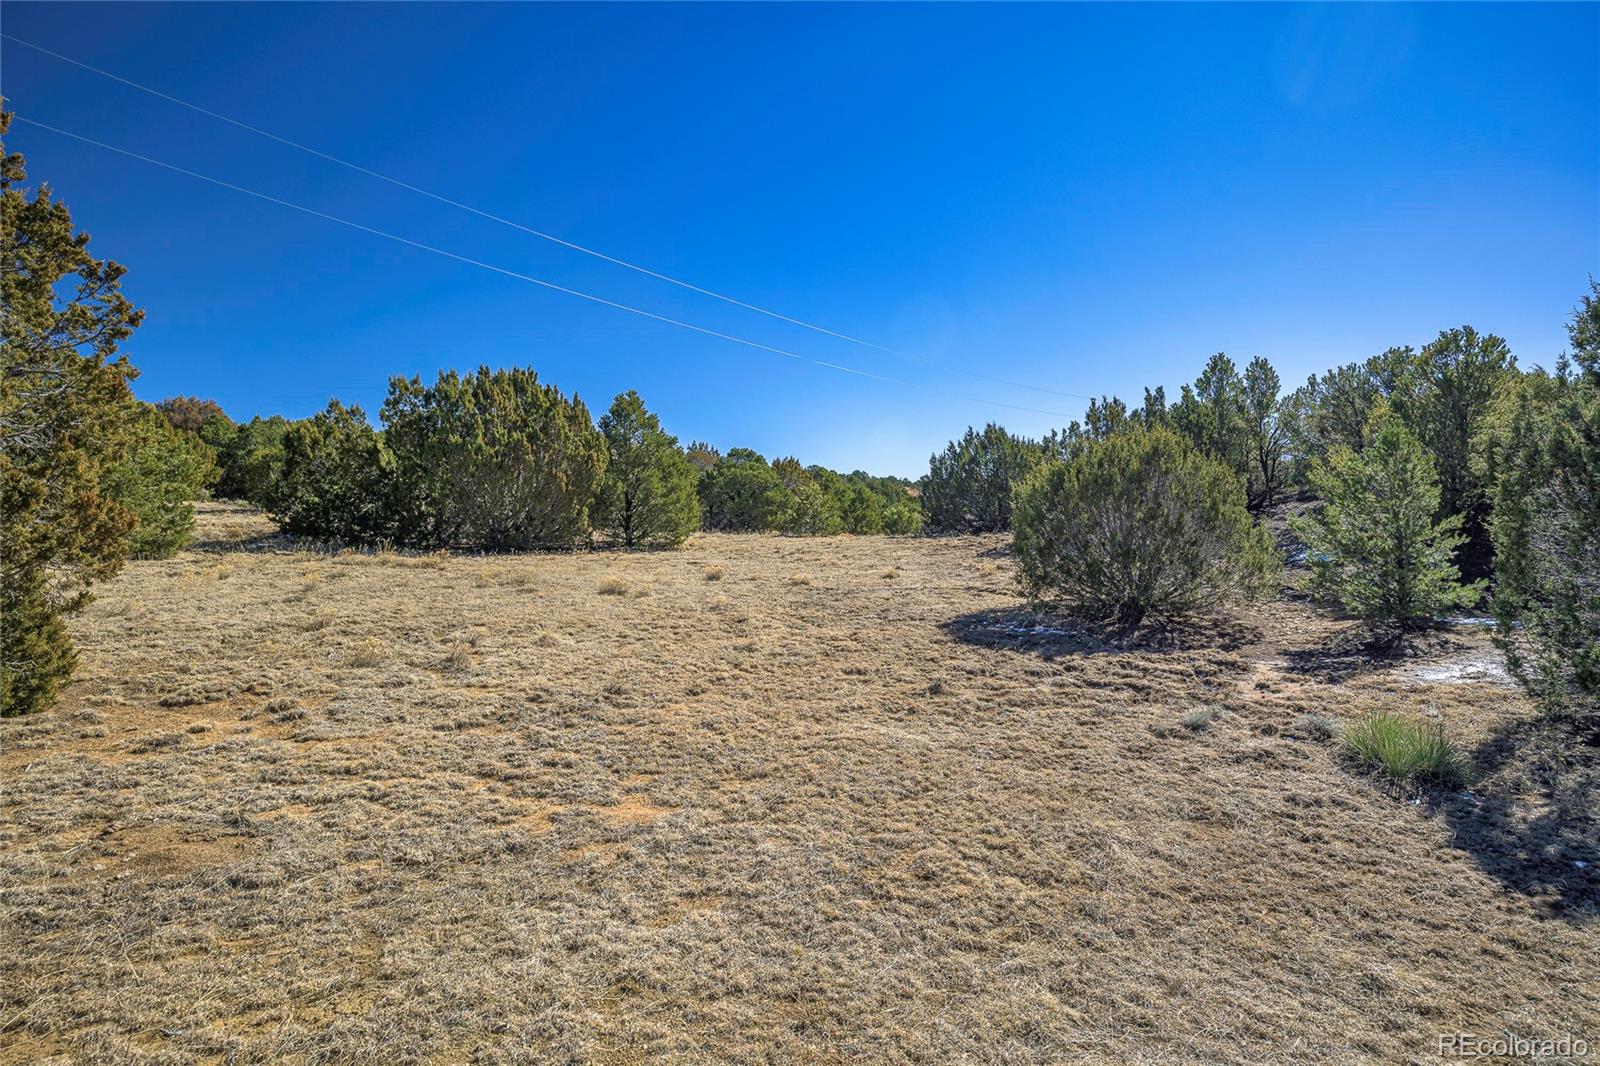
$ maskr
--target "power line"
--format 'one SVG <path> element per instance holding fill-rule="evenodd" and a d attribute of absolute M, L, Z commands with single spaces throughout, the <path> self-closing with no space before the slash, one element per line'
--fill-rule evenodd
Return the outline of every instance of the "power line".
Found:
<path fill-rule="evenodd" d="M 140 161 L 402 244 L 592 302 L 716 338 L 856 376 L 903 386 L 965 401 L 1069 419 L 1073 416 L 1064 412 L 1036 408 L 936 389 L 917 382 L 882 375 L 846 365 L 812 357 L 745 338 L 721 332 L 577 290 L 368 226 L 112 145 L 22 116 L 13 114 L 16 121 Z"/>
<path fill-rule="evenodd" d="M 1093 399 L 1088 396 L 1020 382 L 986 374 L 882 345 L 777 312 L 610 255 L 491 213 L 330 154 L 80 61 L 1 31 L 0 36 L 44 54 L 191 110 L 406 190 L 584 254 L 750 311 L 851 343 L 983 380 L 1016 388 L 1077 399 Z"/>

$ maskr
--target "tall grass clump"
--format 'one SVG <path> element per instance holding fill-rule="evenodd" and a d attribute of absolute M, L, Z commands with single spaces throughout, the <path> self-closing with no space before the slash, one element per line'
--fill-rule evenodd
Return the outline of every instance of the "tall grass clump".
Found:
<path fill-rule="evenodd" d="M 1421 722 L 1388 711 L 1376 710 L 1368 713 L 1350 725 L 1343 733 L 1343 748 L 1347 755 L 1366 768 L 1380 772 L 1398 784 L 1433 785 L 1456 788 L 1464 783 L 1470 770 L 1470 761 L 1446 735 L 1442 724 Z"/>

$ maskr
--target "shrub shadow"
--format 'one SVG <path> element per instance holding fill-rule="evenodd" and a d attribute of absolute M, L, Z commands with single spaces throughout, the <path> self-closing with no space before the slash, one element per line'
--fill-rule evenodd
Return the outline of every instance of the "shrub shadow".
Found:
<path fill-rule="evenodd" d="M 1180 652 L 1204 649 L 1234 651 L 1261 639 L 1261 630 L 1238 619 L 1200 615 L 1164 625 L 1147 624 L 1131 630 L 1020 606 L 973 611 L 942 624 L 941 628 L 963 643 L 1040 655 L 1046 658 L 1137 652 Z"/>
<path fill-rule="evenodd" d="M 1470 854 L 1478 866 L 1509 889 L 1533 898 L 1552 914 L 1577 924 L 1600 920 L 1600 746 L 1584 742 L 1562 723 L 1524 718 L 1499 727 L 1472 753 L 1480 785 L 1453 795 L 1440 806 L 1454 833 L 1456 845 Z"/>

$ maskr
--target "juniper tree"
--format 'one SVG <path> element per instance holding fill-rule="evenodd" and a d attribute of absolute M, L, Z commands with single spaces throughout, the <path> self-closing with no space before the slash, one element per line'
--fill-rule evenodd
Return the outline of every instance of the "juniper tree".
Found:
<path fill-rule="evenodd" d="M 1485 436 L 1481 473 L 1493 486 L 1492 534 L 1495 553 L 1495 609 L 1509 669 L 1547 708 L 1576 718 L 1592 735 L 1600 739 L 1600 288 L 1593 281 L 1568 326 L 1577 372 L 1564 360 L 1555 375 L 1533 374 L 1520 378 L 1508 415 Z"/>
<path fill-rule="evenodd" d="M 733 448 L 719 458 L 716 464 L 702 476 L 700 487 L 705 527 L 714 530 L 746 532 L 776 529 L 782 524 L 789 507 L 789 492 L 780 476 L 760 454 L 748 448 Z"/>
<path fill-rule="evenodd" d="M 124 267 L 89 254 L 89 235 L 76 230 L 67 207 L 43 184 L 29 197 L 20 186 L 26 177 L 23 157 L 0 144 L 0 715 L 19 714 L 46 706 L 72 669 L 74 656 L 62 618 L 85 605 L 91 583 L 112 576 L 124 561 L 135 516 L 105 491 L 101 477 L 123 455 L 125 428 L 134 408 L 127 383 L 136 373 L 118 349 L 143 318 L 120 290 Z M 0 138 L 6 133 L 12 116 L 0 107 Z"/>
<path fill-rule="evenodd" d="M 1280 490 L 1282 481 L 1281 465 L 1288 446 L 1289 430 L 1289 412 L 1280 398 L 1280 378 L 1267 359 L 1257 356 L 1247 365 L 1242 381 L 1242 406 L 1248 464 L 1247 482 L 1251 506 L 1256 509 L 1271 506 Z"/>
<path fill-rule="evenodd" d="M 272 494 L 272 513 L 286 532 L 315 539 L 350 544 L 373 544 L 395 540 L 401 511 L 395 460 L 359 406 L 345 406 L 335 399 L 317 416 L 290 424 L 283 435 L 281 464 Z"/>
<path fill-rule="evenodd" d="M 617 396 L 599 424 L 609 455 L 596 509 L 596 524 L 625 548 L 674 546 L 682 543 L 700 524 L 701 509 L 697 491 L 699 472 L 682 451 L 675 437 L 662 431 L 657 416 L 647 411 L 636 391 L 630 390 Z"/>
<path fill-rule="evenodd" d="M 1456 557 L 1463 570 L 1473 576 L 1487 575 L 1493 556 L 1488 528 L 1489 504 L 1487 489 L 1473 470 L 1473 448 L 1495 396 L 1515 369 L 1515 361 L 1504 339 L 1466 327 L 1444 331 L 1417 356 L 1408 373 L 1396 373 L 1396 388 L 1390 398 L 1395 411 L 1434 459 L 1440 484 L 1439 516 L 1461 515 L 1463 537 Z"/>
<path fill-rule="evenodd" d="M 1010 530 L 1012 522 L 1012 490 L 1043 460 L 1044 452 L 1038 443 L 1011 435 L 1002 427 L 991 422 L 980 432 L 969 427 L 963 437 L 930 458 L 930 471 L 921 481 L 922 509 L 927 524 L 939 532 L 990 532 Z"/>
<path fill-rule="evenodd" d="M 486 366 L 471 374 L 442 373 L 433 385 L 424 386 L 419 378 L 393 378 L 382 411 L 385 444 L 395 457 L 404 512 L 397 516 L 399 534 L 406 542 L 426 546 L 474 546 L 493 550 L 571 547 L 589 538 L 590 508 L 600 486 L 606 459 L 605 443 L 581 400 L 539 382 L 537 373 L 527 368 L 491 370 Z"/>

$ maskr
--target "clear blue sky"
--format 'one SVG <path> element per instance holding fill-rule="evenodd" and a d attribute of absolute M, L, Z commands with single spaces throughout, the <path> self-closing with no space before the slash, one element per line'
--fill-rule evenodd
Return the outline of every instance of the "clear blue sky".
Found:
<path fill-rule="evenodd" d="M 1523 363 L 1550 363 L 1564 345 L 1563 320 L 1600 261 L 1600 6 L 1071 6 L 37 5 L 0 6 L 3 31 L 477 207 L 765 306 L 923 357 L 1064 392 L 1139 395 L 1142 385 L 1190 380 L 1211 352 L 1270 357 L 1286 381 L 1466 322 L 1505 335 Z M 1083 401 L 993 384 L 803 331 L 607 265 L 362 176 L 5 41 L 0 85 L 19 114 L 473 258 L 816 357 L 922 383 L 932 392 L 851 376 L 658 324 L 431 255 L 18 124 L 8 141 L 68 202 L 98 251 L 129 266 L 126 289 L 149 316 L 131 345 L 141 396 L 213 395 L 234 415 L 312 413 L 334 395 L 377 412 L 389 374 L 526 363 L 599 410 L 632 386 L 678 435 L 836 466 L 915 476 L 947 438 L 990 419 L 1036 434 L 1067 419 L 985 405 L 983 398 L 1076 414 Z"/>

